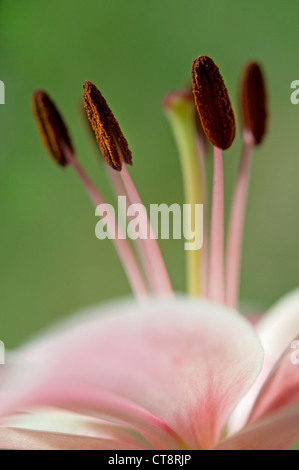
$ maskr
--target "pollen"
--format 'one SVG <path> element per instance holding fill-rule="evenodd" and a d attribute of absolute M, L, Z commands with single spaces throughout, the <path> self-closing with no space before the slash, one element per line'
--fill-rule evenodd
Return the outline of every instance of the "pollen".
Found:
<path fill-rule="evenodd" d="M 201 56 L 193 61 L 192 71 L 193 91 L 195 101 L 203 129 L 210 142 L 215 146 L 223 150 L 229 149 L 235 137 L 236 128 L 235 127 L 235 120 L 228 92 L 218 68 L 212 59 L 207 56 Z"/>
<path fill-rule="evenodd" d="M 115 170 L 121 171 L 123 162 L 132 166 L 132 155 L 127 142 L 123 134 L 117 121 L 102 94 L 91 81 L 86 81 L 83 86 L 84 92 L 83 91 L 84 106 L 101 151 L 108 164 Z"/>
<path fill-rule="evenodd" d="M 243 123 L 244 127 L 250 130 L 254 137 L 256 144 L 260 144 L 262 141 L 266 131 L 267 113 L 267 100 L 264 77 L 260 66 L 255 62 L 251 62 L 244 68 L 241 86 L 241 104 Z"/>
<path fill-rule="evenodd" d="M 65 154 L 65 146 L 73 153 L 73 146 L 66 126 L 61 115 L 53 102 L 46 92 L 38 90 L 33 93 L 32 101 L 33 111 L 42 140 L 49 154 L 55 162 L 64 167 L 68 165 L 68 161 Z"/>

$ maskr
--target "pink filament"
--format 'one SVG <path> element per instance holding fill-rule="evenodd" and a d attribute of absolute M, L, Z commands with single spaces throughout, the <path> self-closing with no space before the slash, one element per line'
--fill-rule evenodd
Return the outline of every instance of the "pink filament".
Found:
<path fill-rule="evenodd" d="M 232 203 L 229 225 L 227 245 L 226 273 L 227 289 L 227 293 L 226 304 L 234 308 L 238 308 L 238 302 L 240 278 L 242 243 L 244 228 L 244 223 L 249 184 L 251 159 L 253 142 L 251 137 L 244 135 L 244 143 L 243 150 Z"/>
<path fill-rule="evenodd" d="M 207 185 L 206 176 L 205 153 L 205 147 L 202 143 L 202 141 L 199 137 L 197 140 L 197 150 L 199 165 L 199 176 L 201 187 L 202 198 L 202 202 L 204 207 L 204 238 L 203 242 L 200 269 L 201 288 L 200 291 L 204 297 L 208 297 L 208 247 L 207 212 Z"/>
<path fill-rule="evenodd" d="M 146 253 L 146 267 L 149 279 L 154 289 L 154 292 L 158 294 L 172 294 L 173 292 L 169 277 L 160 250 L 149 221 L 148 219 L 147 223 L 147 227 L 140 227 L 140 231 L 145 238 L 140 240 Z M 120 173 L 130 204 L 142 204 L 141 199 L 125 165 L 125 163 Z"/>
<path fill-rule="evenodd" d="M 118 226 L 113 215 L 108 211 L 106 220 L 108 231 L 111 233 L 120 234 L 120 238 L 116 237 L 112 239 L 127 276 L 134 294 L 138 297 L 143 297 L 148 294 L 148 290 L 144 281 L 143 277 L 132 250 L 127 240 L 122 238 L 121 230 Z M 94 203 L 95 207 L 106 203 L 87 175 L 77 161 L 75 157 L 66 146 L 65 151 L 68 160 L 76 172 L 92 202 Z"/>
<path fill-rule="evenodd" d="M 147 249 L 145 250 L 141 239 L 137 238 L 134 242 L 136 245 L 137 251 L 142 264 L 143 270 L 146 276 L 148 283 L 153 291 L 154 293 L 156 289 L 155 283 L 153 279 L 151 268 L 151 259 L 148 255 Z M 117 172 L 109 166 L 105 165 L 109 179 L 116 195 L 119 196 L 126 196 L 128 199 L 128 195 L 124 185 L 122 179 L 119 174 L 119 172 Z M 126 213 L 122 215 L 124 215 L 124 221 L 126 221 Z"/>
<path fill-rule="evenodd" d="M 210 251 L 209 293 L 209 298 L 214 301 L 224 303 L 225 299 L 224 270 L 224 194 L 223 171 L 223 165 L 222 150 L 214 146 L 214 159 L 213 182 L 212 207 L 211 218 Z"/>

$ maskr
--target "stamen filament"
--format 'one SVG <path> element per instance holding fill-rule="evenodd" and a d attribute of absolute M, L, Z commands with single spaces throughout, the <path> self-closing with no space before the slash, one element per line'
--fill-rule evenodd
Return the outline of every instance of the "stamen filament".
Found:
<path fill-rule="evenodd" d="M 148 254 L 148 250 L 145 250 L 141 239 L 137 238 L 134 242 L 140 259 L 143 270 L 149 285 L 154 293 L 156 288 L 155 286 L 154 277 L 152 274 L 151 262 L 151 258 Z M 116 196 L 124 196 L 128 198 L 127 192 L 119 173 L 117 172 L 108 165 L 104 165 L 112 187 Z M 127 221 L 127 214 L 124 207 L 124 210 L 122 214 L 124 222 L 125 224 Z"/>
<path fill-rule="evenodd" d="M 227 244 L 226 273 L 227 291 L 226 304 L 234 308 L 238 308 L 238 304 L 240 277 L 242 245 L 244 226 L 246 206 L 248 196 L 252 151 L 254 144 L 254 140 L 250 131 L 245 130 L 243 148 L 238 174 L 233 197 L 229 224 Z"/>
<path fill-rule="evenodd" d="M 136 261 L 135 256 L 127 240 L 122 237 L 121 230 L 112 214 L 108 211 L 106 219 L 108 232 L 120 234 L 120 237 L 116 236 L 112 240 L 116 249 L 133 291 L 136 296 L 142 298 L 148 294 L 148 290 L 137 262 Z M 102 204 L 106 204 L 98 190 L 93 184 L 71 151 L 65 146 L 64 150 L 67 159 L 74 169 L 95 207 Z"/>
<path fill-rule="evenodd" d="M 201 264 L 200 268 L 201 288 L 201 292 L 204 297 L 208 296 L 208 263 L 209 259 L 208 246 L 209 248 L 208 239 L 208 219 L 207 215 L 208 211 L 207 206 L 207 185 L 206 170 L 205 157 L 206 159 L 205 151 L 206 153 L 205 147 L 202 142 L 198 137 L 196 146 L 197 148 L 198 161 L 199 169 L 199 178 L 201 190 L 202 203 L 204 208 L 203 221 L 203 244 L 201 252 Z"/>
<path fill-rule="evenodd" d="M 156 294 L 173 294 L 173 291 L 165 264 L 159 247 L 148 218 L 147 219 L 147 228 L 140 224 L 140 232 L 143 237 L 139 240 L 142 242 L 143 248 L 146 251 L 149 262 L 148 268 L 151 270 L 148 273 L 151 283 L 154 287 Z M 120 172 L 120 173 L 130 204 L 138 204 L 142 205 L 141 199 L 127 169 L 124 163 Z"/>
<path fill-rule="evenodd" d="M 224 268 L 224 193 L 223 170 L 223 163 L 222 150 L 214 145 L 214 156 L 213 185 L 211 221 L 210 248 L 210 259 L 209 282 L 209 296 L 211 300 L 223 303 L 225 302 Z"/>

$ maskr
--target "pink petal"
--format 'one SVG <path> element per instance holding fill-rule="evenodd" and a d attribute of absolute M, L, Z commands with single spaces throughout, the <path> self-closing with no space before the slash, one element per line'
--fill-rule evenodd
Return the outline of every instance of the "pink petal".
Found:
<path fill-rule="evenodd" d="M 41 385 L 24 390 L 24 394 L 20 397 L 19 394 L 11 394 L 9 391 L 7 397 L 2 393 L 1 398 L 11 411 L 31 407 L 38 413 L 38 409 L 45 406 L 56 406 L 62 409 L 81 414 L 84 416 L 92 416 L 99 420 L 102 418 L 110 420 L 113 423 L 122 423 L 127 429 L 127 431 L 134 430 L 150 442 L 157 448 L 165 447 L 170 449 L 181 448 L 181 441 L 175 433 L 162 420 L 155 416 L 145 409 L 124 397 L 99 389 L 93 385 L 77 383 L 67 383 L 63 380 L 50 383 L 45 388 L 41 390 Z M 25 375 L 30 375 L 30 370 L 24 369 Z M 18 380 L 24 381 L 24 376 L 19 375 Z M 43 420 L 41 416 L 41 421 L 40 428 L 43 429 Z M 58 425 L 57 431 L 61 429 Z"/>
<path fill-rule="evenodd" d="M 215 450 L 288 450 L 294 446 L 299 440 L 299 412 L 288 415 L 278 415 L 258 422 L 245 428 L 245 429 L 217 446 Z"/>
<path fill-rule="evenodd" d="M 104 439 L 70 434 L 56 433 L 23 429 L 3 428 L 0 427 L 0 440 L 2 448 L 8 450 L 144 450 L 145 448 L 122 441 L 111 439 Z"/>
<path fill-rule="evenodd" d="M 257 332 L 260 338 L 267 357 L 268 368 L 272 368 L 296 335 L 299 334 L 299 288 L 283 298 L 269 310 L 267 314 L 263 315 L 257 325 Z"/>
<path fill-rule="evenodd" d="M 57 433 L 67 435 L 82 436 L 100 439 L 111 440 L 122 442 L 124 445 L 137 448 L 151 449 L 152 448 L 147 441 L 140 436 L 140 434 L 131 429 L 126 428 L 117 423 L 114 423 L 96 418 L 65 411 L 57 410 L 53 408 L 41 408 L 32 413 L 21 413 L 9 419 L 8 423 L 5 427 L 9 429 L 20 430 L 29 430 L 55 434 Z"/>
<path fill-rule="evenodd" d="M 249 422 L 253 422 L 270 413 L 288 407 L 292 406 L 299 402 L 299 365 L 293 362 L 292 357 L 295 351 L 290 347 L 288 347 L 271 373 L 258 396 L 250 416 Z M 299 341 L 299 336 L 295 340 Z"/>
<path fill-rule="evenodd" d="M 280 357 L 284 354 L 286 349 L 299 331 L 299 288 L 280 300 L 269 312 L 262 316 L 256 326 L 256 331 L 260 338 L 265 351 L 265 357 L 262 371 L 258 379 L 252 388 L 242 401 L 234 412 L 230 422 L 230 431 L 234 433 L 245 425 L 253 408 L 255 402 L 261 390 Z M 282 393 L 281 399 L 283 395 L 286 400 L 286 394 Z"/>
<path fill-rule="evenodd" d="M 251 386 L 259 374 L 263 358 L 262 350 L 253 329 L 237 313 L 217 304 L 183 298 L 174 299 L 155 299 L 139 304 L 130 302 L 105 308 L 106 315 L 100 309 L 94 314 L 78 317 L 76 323 L 66 325 L 62 331 L 23 351 L 35 359 L 36 364 L 24 369 L 23 374 L 12 373 L 9 394 L 2 393 L 1 414 L 40 405 L 50 405 L 58 407 L 70 406 L 102 416 L 135 424 L 144 429 L 148 425 L 148 433 L 153 435 L 153 425 L 174 441 L 179 449 L 182 442 L 190 448 L 212 448 L 219 437 L 227 419 L 235 405 Z M 166 445 L 161 441 L 160 446 Z"/>

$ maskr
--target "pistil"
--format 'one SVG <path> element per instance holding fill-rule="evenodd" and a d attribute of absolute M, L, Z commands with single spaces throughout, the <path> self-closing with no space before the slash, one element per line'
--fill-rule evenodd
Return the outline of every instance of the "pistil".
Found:
<path fill-rule="evenodd" d="M 192 94 L 190 90 L 178 90 L 168 94 L 163 102 L 165 113 L 169 120 L 178 147 L 184 183 L 185 199 L 186 204 L 190 204 L 193 213 L 197 204 L 203 204 L 204 208 L 204 215 L 206 210 L 205 183 L 205 169 L 202 161 L 198 160 L 197 147 L 197 135 L 195 115 L 196 111 Z M 204 262 L 205 257 L 202 253 L 207 250 L 207 241 L 204 237 L 203 247 L 199 250 L 189 250 L 186 252 L 187 272 L 187 291 L 191 296 L 206 295 L 206 287 L 207 283 Z M 205 231 L 205 226 L 201 228 Z"/>

